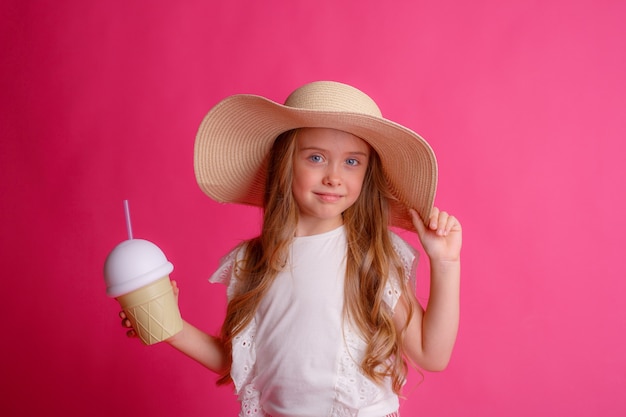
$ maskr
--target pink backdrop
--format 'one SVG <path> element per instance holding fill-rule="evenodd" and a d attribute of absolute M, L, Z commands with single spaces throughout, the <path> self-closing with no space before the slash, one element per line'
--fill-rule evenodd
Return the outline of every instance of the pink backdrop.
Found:
<path fill-rule="evenodd" d="M 106 253 L 126 236 L 121 200 L 130 199 L 135 235 L 158 243 L 176 266 L 172 276 L 180 282 L 182 314 L 205 330 L 216 331 L 224 314 L 224 288 L 205 282 L 224 252 L 258 230 L 258 214 L 254 209 L 217 205 L 202 194 L 194 181 L 192 159 L 195 130 L 206 111 L 220 99 L 235 93 L 257 93 L 281 101 L 299 84 L 318 79 L 333 79 L 356 85 L 377 100 L 386 116 L 418 131 L 432 143 L 441 165 L 437 204 L 459 215 L 465 231 L 461 329 L 452 362 L 444 373 L 410 376 L 401 410 L 404 416 L 622 416 L 626 414 L 625 266 L 626 158 L 626 2 L 605 0 L 524 2 L 476 1 L 201 1 L 43 1 L 5 0 L 0 7 L 1 70 L 0 159 L 2 290 L 1 415 L 132 416 L 234 416 L 238 405 L 229 388 L 215 388 L 213 374 L 164 345 L 147 347 L 126 338 L 117 320 L 118 304 L 105 296 L 101 270 Z"/>

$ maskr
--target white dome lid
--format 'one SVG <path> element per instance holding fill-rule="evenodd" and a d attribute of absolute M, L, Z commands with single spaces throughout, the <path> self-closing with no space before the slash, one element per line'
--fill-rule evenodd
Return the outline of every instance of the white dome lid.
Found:
<path fill-rule="evenodd" d="M 173 267 L 159 247 L 149 241 L 141 239 L 132 239 L 121 242 L 113 249 L 106 259 L 104 267 L 104 277 L 107 288 L 107 296 L 116 297 L 126 294 L 150 283 L 169 274 L 173 271 Z"/>

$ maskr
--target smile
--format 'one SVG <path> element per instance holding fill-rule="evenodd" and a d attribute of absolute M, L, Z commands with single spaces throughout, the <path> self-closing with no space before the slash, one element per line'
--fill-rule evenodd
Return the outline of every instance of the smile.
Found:
<path fill-rule="evenodd" d="M 314 193 L 319 199 L 325 202 L 335 202 L 339 200 L 343 197 L 341 194 L 329 193 Z"/>

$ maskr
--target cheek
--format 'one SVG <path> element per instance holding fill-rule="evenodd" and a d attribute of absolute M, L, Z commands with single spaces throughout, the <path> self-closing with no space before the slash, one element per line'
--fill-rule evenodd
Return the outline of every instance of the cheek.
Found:
<path fill-rule="evenodd" d="M 355 175 L 350 181 L 350 187 L 352 192 L 357 196 L 361 193 L 363 186 L 363 184 L 365 175 L 364 173 L 359 175 Z"/>
<path fill-rule="evenodd" d="M 294 172 L 294 176 L 292 180 L 292 194 L 297 201 L 300 201 L 302 196 L 306 193 L 307 189 L 310 188 L 310 181 L 307 176 L 303 175 L 301 171 L 299 176 L 295 170 Z"/>
<path fill-rule="evenodd" d="M 308 188 L 316 184 L 322 180 L 321 171 L 310 167 L 302 166 L 294 166 L 292 184 L 294 187 L 298 186 L 301 188 Z"/>

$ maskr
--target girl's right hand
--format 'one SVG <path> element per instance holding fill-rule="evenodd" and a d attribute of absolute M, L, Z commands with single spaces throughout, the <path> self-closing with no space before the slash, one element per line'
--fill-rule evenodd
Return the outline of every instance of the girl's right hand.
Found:
<path fill-rule="evenodd" d="M 126 333 L 129 338 L 138 337 L 137 333 L 134 330 L 130 321 L 127 317 L 124 311 L 123 310 L 119 312 L 119 316 L 122 320 L 121 324 L 124 328 L 128 329 Z"/>

